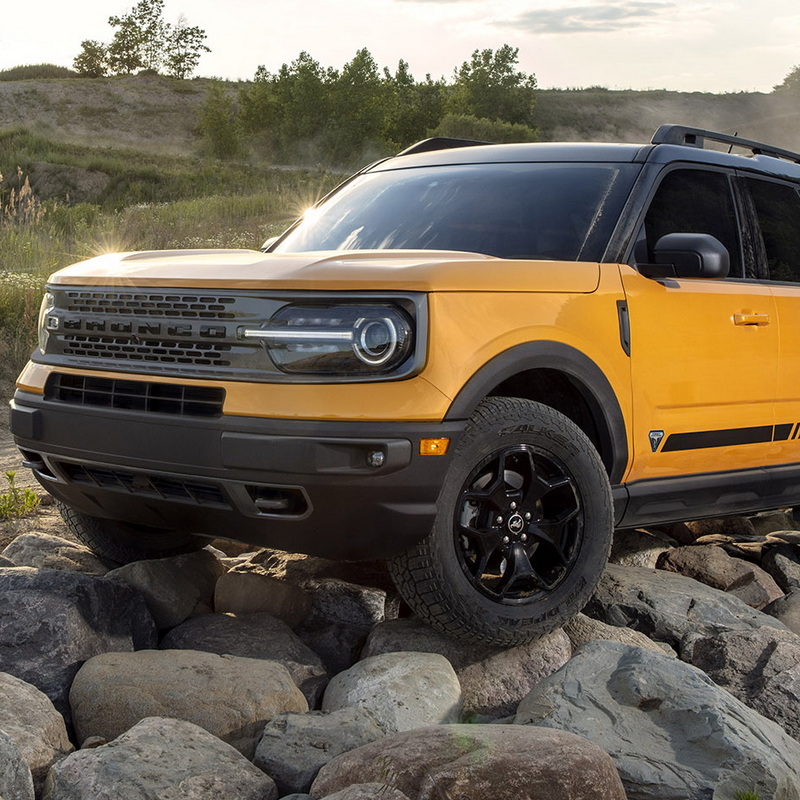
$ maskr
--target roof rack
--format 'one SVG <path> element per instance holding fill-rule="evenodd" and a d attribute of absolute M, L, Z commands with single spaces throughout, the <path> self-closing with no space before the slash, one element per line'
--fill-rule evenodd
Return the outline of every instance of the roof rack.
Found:
<path fill-rule="evenodd" d="M 401 156 L 409 155 L 440 150 L 489 144 L 489 142 L 456 138 L 442 137 L 433 137 L 418 142 L 410 146 L 396 155 Z"/>
<path fill-rule="evenodd" d="M 750 150 L 753 155 L 764 155 L 787 160 L 800 164 L 800 154 L 785 150 L 763 143 L 732 135 L 672 124 L 664 124 L 659 127 L 651 139 L 651 144 L 671 144 L 705 148 L 705 140 L 738 147 Z"/>

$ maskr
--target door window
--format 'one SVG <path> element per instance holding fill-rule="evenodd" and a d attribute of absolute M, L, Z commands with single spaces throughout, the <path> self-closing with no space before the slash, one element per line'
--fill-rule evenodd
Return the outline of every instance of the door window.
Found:
<path fill-rule="evenodd" d="M 751 195 L 760 230 L 762 242 L 762 259 L 766 262 L 771 280 L 786 282 L 800 282 L 800 195 L 794 186 L 763 180 L 748 178 L 745 182 Z"/>
<path fill-rule="evenodd" d="M 728 249 L 731 264 L 730 277 L 741 277 L 743 273 L 736 208 L 728 175 L 721 172 L 703 170 L 677 169 L 668 173 L 658 188 L 647 213 L 644 224 L 648 261 L 654 261 L 653 249 L 659 238 L 670 233 L 705 233 L 714 236 Z"/>

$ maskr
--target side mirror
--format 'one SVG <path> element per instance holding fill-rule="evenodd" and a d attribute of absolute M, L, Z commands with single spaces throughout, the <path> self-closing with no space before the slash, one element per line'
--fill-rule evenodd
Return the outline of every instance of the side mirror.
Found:
<path fill-rule="evenodd" d="M 715 237 L 709 234 L 697 233 L 670 233 L 661 237 L 654 246 L 654 263 L 637 265 L 640 273 L 651 278 L 687 278 L 722 279 L 728 276 L 730 269 L 730 255 L 726 247 Z"/>

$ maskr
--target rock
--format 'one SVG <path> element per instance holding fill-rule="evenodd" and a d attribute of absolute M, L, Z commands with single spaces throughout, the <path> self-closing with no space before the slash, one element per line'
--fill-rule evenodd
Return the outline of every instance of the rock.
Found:
<path fill-rule="evenodd" d="M 657 570 L 609 565 L 606 570 L 594 595 L 585 608 L 583 613 L 612 625 L 631 627 L 658 641 L 663 641 L 679 651 L 681 641 L 686 634 L 698 632 L 706 636 L 722 630 L 758 628 L 765 625 L 785 629 L 783 625 L 772 617 L 751 608 L 736 597 L 681 575 Z"/>
<path fill-rule="evenodd" d="M 173 717 L 195 723 L 251 758 L 265 724 L 277 714 L 286 711 L 308 711 L 307 702 L 284 666 L 275 662 L 183 650 L 152 650 L 133 653 L 108 653 L 88 660 L 75 677 L 70 696 L 76 731 L 79 742 L 90 736 L 101 736 L 111 741 L 145 718 L 155 716 Z"/>
<path fill-rule="evenodd" d="M 464 710 L 465 714 L 497 718 L 513 714 L 519 702 L 537 682 L 563 665 L 571 657 L 572 647 L 566 634 L 561 629 L 527 644 L 507 649 L 462 642 L 434 630 L 415 618 L 388 620 L 372 628 L 362 654 L 364 658 L 391 652 L 416 652 L 437 653 L 445 657 L 454 668 L 462 690 Z"/>
<path fill-rule="evenodd" d="M 10 800 L 34 800 L 34 788 L 30 770 L 20 750 L 10 736 L 0 729 L 0 797 Z"/>
<path fill-rule="evenodd" d="M 312 796 L 322 798 L 353 785 L 368 782 L 387 784 L 415 800 L 538 800 L 548 798 L 563 800 L 625 800 L 622 785 L 609 757 L 593 743 L 565 732 L 532 727 L 488 724 L 435 726 L 397 734 L 339 756 L 322 768 L 312 787 Z"/>
<path fill-rule="evenodd" d="M 249 614 L 265 612 L 286 622 L 290 627 L 295 628 L 311 611 L 312 599 L 298 587 L 290 583 L 272 577 L 259 567 L 248 564 L 243 564 L 231 569 L 217 581 L 214 599 L 214 609 L 219 613 Z"/>
<path fill-rule="evenodd" d="M 800 637 L 790 632 L 764 628 L 759 630 L 722 632 L 711 638 L 696 637 L 686 642 L 682 657 L 707 673 L 712 680 L 764 716 L 779 724 L 790 736 L 800 741 Z"/>
<path fill-rule="evenodd" d="M 794 633 L 800 635 L 800 590 L 793 590 L 788 594 L 774 601 L 762 610 L 778 620 Z"/>
<path fill-rule="evenodd" d="M 611 563 L 627 566 L 635 566 L 651 568 L 655 568 L 657 559 L 674 546 L 675 542 L 659 532 L 640 530 L 626 530 L 615 530 L 609 561 Z"/>
<path fill-rule="evenodd" d="M 46 695 L 34 686 L 6 673 L 0 673 L 0 729 L 16 746 L 30 771 L 36 791 L 40 791 L 47 773 L 53 763 L 73 750 L 63 719 Z"/>
<path fill-rule="evenodd" d="M 17 566 L 12 560 L 1 555 L 0 556 L 0 568 L 5 567 L 13 568 Z"/>
<path fill-rule="evenodd" d="M 675 651 L 668 645 L 661 642 L 656 642 L 638 631 L 628 628 L 613 626 L 591 618 L 581 613 L 565 624 L 563 630 L 569 638 L 573 650 L 577 650 L 580 646 L 589 641 L 598 640 L 616 641 L 627 645 L 641 647 L 675 656 Z"/>
<path fill-rule="evenodd" d="M 750 606 L 759 610 L 784 594 L 771 576 L 759 567 L 741 559 L 733 557 L 720 548 L 709 545 L 700 545 L 675 548 L 662 554 L 658 559 L 657 568 L 667 571 L 678 573 L 697 580 L 709 586 L 731 593 Z"/>
<path fill-rule="evenodd" d="M 423 726 L 458 721 L 461 711 L 461 691 L 458 679 L 450 663 L 441 655 L 426 653 L 407 653 L 384 654 L 365 659 L 332 678 L 324 694 L 322 708 L 326 712 L 353 706 L 364 708 L 372 714 L 385 732 L 393 733 Z"/>
<path fill-rule="evenodd" d="M 311 612 L 307 618 L 297 629 L 298 634 L 322 659 L 330 674 L 336 674 L 347 669 L 355 663 L 372 628 L 386 618 L 386 608 L 387 596 L 385 591 L 333 578 L 307 579 L 302 585 L 313 601 Z"/>
<path fill-rule="evenodd" d="M 213 614 L 188 620 L 166 634 L 160 645 L 161 649 L 185 649 L 275 661 L 284 665 L 307 699 L 310 708 L 317 708 L 328 680 L 327 672 L 319 657 L 301 641 L 285 622 L 265 613 L 236 615 Z"/>
<path fill-rule="evenodd" d="M 174 627 L 188 618 L 199 604 L 213 606 L 214 589 L 218 578 L 225 572 L 222 563 L 207 550 L 166 558 L 134 562 L 112 570 L 106 575 L 106 579 L 120 581 L 139 589 L 145 597 L 149 609 L 159 629 L 163 630 Z"/>
<path fill-rule="evenodd" d="M 761 565 L 775 580 L 779 587 L 786 593 L 800 589 L 800 549 L 795 546 L 782 543 L 766 548 L 762 557 Z"/>
<path fill-rule="evenodd" d="M 353 784 L 333 794 L 327 795 L 322 800 L 409 800 L 408 796 L 402 792 L 383 783 L 374 782 L 372 783 Z"/>
<path fill-rule="evenodd" d="M 26 533 L 17 537 L 4 549 L 2 555 L 11 561 L 13 565 L 71 571 L 98 576 L 106 574 L 108 570 L 89 548 L 58 536 L 44 533 Z"/>
<path fill-rule="evenodd" d="M 689 522 L 685 524 L 695 537 L 716 535 L 726 537 L 730 540 L 740 539 L 745 540 L 756 538 L 758 534 L 752 522 L 748 518 L 737 516 L 729 516 L 731 517 L 712 518 Z"/>
<path fill-rule="evenodd" d="M 787 531 L 794 531 L 798 530 L 792 510 L 777 510 L 764 512 L 748 517 L 748 521 L 752 526 L 755 532 L 760 535 L 766 535 L 774 532 Z"/>
<path fill-rule="evenodd" d="M 278 793 L 271 779 L 251 764 L 237 751 L 197 725 L 177 719 L 147 718 L 105 746 L 76 752 L 54 766 L 47 780 L 46 800 L 86 800 L 90 798 L 121 798 L 128 800 L 178 800 L 218 800 L 223 797 L 239 800 L 277 800 Z"/>
<path fill-rule="evenodd" d="M 321 768 L 336 756 L 382 738 L 384 734 L 370 713 L 360 708 L 350 707 L 328 713 L 312 712 L 306 714 L 288 713 L 278 715 L 268 722 L 255 753 L 254 764 L 273 778 L 281 794 L 307 791 Z"/>
<path fill-rule="evenodd" d="M 68 691 L 74 677 L 84 660 L 101 653 L 128 651 L 156 646 L 156 629 L 141 594 L 130 587 L 100 578 L 69 572 L 18 567 L 0 570 L 0 669 L 33 685 L 45 693 L 69 722 Z"/>
<path fill-rule="evenodd" d="M 774 723 L 761 716 L 715 684 L 701 670 L 673 658 L 647 650 L 610 642 L 591 642 L 583 646 L 562 669 L 542 681 L 520 705 L 514 722 L 570 731 L 591 740 L 611 756 L 619 772 L 629 800 L 653 800 L 679 798 L 703 800 L 713 797 L 733 797 L 736 791 L 753 790 L 763 800 L 795 797 L 800 790 L 800 746 Z"/>

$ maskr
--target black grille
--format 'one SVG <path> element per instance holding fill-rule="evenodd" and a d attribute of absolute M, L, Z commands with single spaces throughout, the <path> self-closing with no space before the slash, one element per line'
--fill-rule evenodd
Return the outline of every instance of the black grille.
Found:
<path fill-rule="evenodd" d="M 169 341 L 143 341 L 134 345 L 130 339 L 95 336 L 81 336 L 69 335 L 64 337 L 63 353 L 67 355 L 106 358 L 139 362 L 151 362 L 176 364 L 229 366 L 231 362 L 224 355 L 232 350 L 230 345 Z"/>
<path fill-rule="evenodd" d="M 175 479 L 162 476 L 137 473 L 116 469 L 90 468 L 68 462 L 58 462 L 58 467 L 72 482 L 115 491 L 125 492 L 137 496 L 181 501 L 201 506 L 229 508 L 230 504 L 221 488 L 215 484 Z"/>
<path fill-rule="evenodd" d="M 234 319 L 233 309 L 235 298 L 228 296 L 219 296 L 211 294 L 189 295 L 178 293 L 161 293 L 81 290 L 66 292 L 65 310 L 76 313 L 97 314 L 112 314 L 116 316 L 136 315 L 135 316 L 203 319 Z"/>
<path fill-rule="evenodd" d="M 45 400 L 77 405 L 197 417 L 215 417 L 221 415 L 225 396 L 224 389 L 216 387 L 202 387 L 152 382 L 134 381 L 102 377 L 55 373 L 48 378 L 45 389 Z"/>

